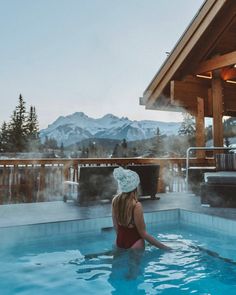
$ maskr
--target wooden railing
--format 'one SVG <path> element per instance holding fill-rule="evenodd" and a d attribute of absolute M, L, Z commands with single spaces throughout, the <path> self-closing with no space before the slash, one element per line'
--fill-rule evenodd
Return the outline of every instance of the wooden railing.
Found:
<path fill-rule="evenodd" d="M 64 186 L 64 181 L 68 180 L 75 182 L 79 182 L 79 170 L 81 166 L 101 166 L 119 165 L 123 166 L 135 164 L 145 165 L 146 164 L 155 164 L 160 165 L 160 171 L 158 183 L 158 191 L 163 192 L 167 189 L 170 191 L 184 191 L 186 187 L 185 176 L 186 158 L 114 158 L 110 159 L 104 158 L 88 158 L 80 159 L 14 159 L 0 160 L 0 204 L 28 202 L 36 202 L 62 199 Z M 214 158 L 207 159 L 189 159 L 193 166 L 205 166 L 214 165 Z"/>

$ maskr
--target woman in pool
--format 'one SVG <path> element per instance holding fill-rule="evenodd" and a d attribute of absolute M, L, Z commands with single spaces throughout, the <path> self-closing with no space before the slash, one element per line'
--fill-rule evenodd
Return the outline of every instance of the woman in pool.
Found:
<path fill-rule="evenodd" d="M 114 169 L 113 176 L 117 180 L 120 193 L 112 199 L 112 215 L 114 227 L 116 231 L 117 235 L 116 244 L 118 248 L 129 249 L 144 249 L 145 245 L 144 239 L 145 240 L 156 247 L 167 250 L 170 250 L 171 248 L 158 241 L 154 237 L 147 233 L 143 213 L 142 207 L 141 203 L 137 200 L 137 190 L 140 180 L 138 174 L 132 170 L 124 169 L 121 167 Z"/>

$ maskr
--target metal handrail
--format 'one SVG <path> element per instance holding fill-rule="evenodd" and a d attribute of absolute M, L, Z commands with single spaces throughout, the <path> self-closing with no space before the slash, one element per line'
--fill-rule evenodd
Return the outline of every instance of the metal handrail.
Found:
<path fill-rule="evenodd" d="M 190 147 L 187 149 L 186 156 L 186 188 L 188 193 L 189 189 L 189 171 L 188 173 L 189 169 L 189 157 L 190 151 L 195 150 L 214 150 L 212 151 L 217 150 L 229 150 L 236 149 L 236 147 Z"/>

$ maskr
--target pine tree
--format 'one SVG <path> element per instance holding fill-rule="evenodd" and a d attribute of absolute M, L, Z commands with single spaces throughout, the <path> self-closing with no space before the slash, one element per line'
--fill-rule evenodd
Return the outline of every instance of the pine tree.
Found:
<path fill-rule="evenodd" d="M 21 94 L 19 96 L 18 104 L 12 114 L 11 119 L 9 123 L 4 122 L 1 129 L 0 134 L 0 149 L 5 152 L 20 152 L 27 151 L 38 150 L 41 146 L 39 138 L 39 130 L 37 117 L 35 107 L 31 106 L 29 111 L 27 114 L 26 111 L 25 102 Z"/>
<path fill-rule="evenodd" d="M 36 150 L 38 150 L 40 145 L 39 136 L 39 126 L 35 107 L 31 106 L 30 105 L 30 110 L 26 119 L 26 123 L 27 139 L 27 146 L 29 151 Z"/>
<path fill-rule="evenodd" d="M 138 151 L 137 153 L 137 148 L 135 147 L 133 147 L 131 151 L 131 157 L 135 157 L 139 156 Z"/>
<path fill-rule="evenodd" d="M 120 155 L 123 157 L 128 157 L 128 145 L 126 139 L 123 139 L 121 145 L 122 154 Z"/>
<path fill-rule="evenodd" d="M 123 139 L 121 145 L 123 149 L 127 149 L 128 145 L 126 139 Z"/>
<path fill-rule="evenodd" d="M 112 154 L 112 158 L 118 158 L 119 156 L 120 145 L 117 143 L 114 148 Z"/>
<path fill-rule="evenodd" d="M 183 113 L 183 121 L 178 131 L 178 134 L 182 136 L 182 137 L 186 137 L 189 146 L 195 146 L 196 142 L 195 144 L 196 139 L 195 137 L 196 129 L 194 120 L 193 116 L 192 116 L 188 113 Z"/>
<path fill-rule="evenodd" d="M 28 136 L 33 139 L 37 139 L 38 138 L 38 134 L 39 130 L 37 116 L 35 107 L 31 106 L 30 105 L 30 110 L 27 119 L 27 128 Z"/>
<path fill-rule="evenodd" d="M 52 150 L 58 149 L 58 147 L 56 139 L 52 138 L 48 138 L 48 136 L 46 136 L 44 144 L 44 146 L 47 151 Z"/>
<path fill-rule="evenodd" d="M 60 156 L 63 157 L 65 156 L 64 151 L 64 146 L 63 142 L 61 142 L 60 149 Z"/>
<path fill-rule="evenodd" d="M 21 94 L 20 93 L 18 105 L 16 107 L 11 118 L 11 120 L 9 126 L 9 146 L 11 150 L 12 151 L 17 152 L 21 152 L 25 150 L 26 148 L 26 144 L 27 130 L 25 121 L 26 117 L 26 113 L 25 102 L 23 99 Z"/>
<path fill-rule="evenodd" d="M 195 130 L 196 132 L 194 120 L 192 116 L 188 113 L 184 113 L 183 116 L 183 121 L 178 131 L 179 136 L 180 135 L 184 135 L 191 136 L 195 135 Z"/>
<path fill-rule="evenodd" d="M 158 157 L 162 156 L 165 151 L 164 146 L 164 139 L 165 135 L 162 135 L 159 128 L 157 126 L 156 132 L 156 136 L 151 139 L 148 149 L 148 156 L 151 157 Z"/>
<path fill-rule="evenodd" d="M 235 117 L 231 117 L 224 120 L 223 124 L 224 136 L 227 137 L 234 137 L 236 134 L 236 119 Z"/>
<path fill-rule="evenodd" d="M 161 133 L 159 128 L 157 127 L 156 139 L 157 147 L 157 155 L 160 156 L 163 154 L 164 150 L 163 139 L 163 135 Z"/>
<path fill-rule="evenodd" d="M 6 122 L 4 121 L 1 128 L 0 135 L 0 152 L 5 152 L 9 151 L 9 130 Z"/>

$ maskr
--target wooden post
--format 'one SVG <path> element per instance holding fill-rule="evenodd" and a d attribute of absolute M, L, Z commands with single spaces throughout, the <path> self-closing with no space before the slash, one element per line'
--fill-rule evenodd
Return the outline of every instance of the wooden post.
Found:
<path fill-rule="evenodd" d="M 213 112 L 213 142 L 215 147 L 223 147 L 223 126 L 222 122 L 223 106 L 222 82 L 219 71 L 215 71 L 213 72 L 212 85 L 212 92 Z"/>
<path fill-rule="evenodd" d="M 70 180 L 70 165 L 67 164 L 69 163 L 65 163 L 63 168 L 64 172 L 63 171 L 64 177 L 64 181 L 69 180 Z"/>
<path fill-rule="evenodd" d="M 26 165 L 24 168 L 25 172 L 25 178 L 23 184 L 23 189 L 27 203 L 33 202 L 33 198 L 32 181 L 32 170 L 30 166 Z"/>
<path fill-rule="evenodd" d="M 75 161 L 73 164 L 73 180 L 74 182 L 78 182 L 79 180 L 78 165 L 79 164 Z"/>
<path fill-rule="evenodd" d="M 41 164 L 40 171 L 40 185 L 39 200 L 37 201 L 44 201 L 45 197 L 46 179 L 45 181 L 46 173 L 45 168 L 45 164 Z"/>
<path fill-rule="evenodd" d="M 204 99 L 200 97 L 197 97 L 197 106 L 196 125 L 196 146 L 199 147 L 204 147 L 205 145 L 205 131 L 204 112 Z M 197 153 L 197 158 L 205 158 L 205 151 L 203 150 L 198 150 Z"/>
<path fill-rule="evenodd" d="M 7 194 L 7 193 L 9 190 L 7 179 L 7 167 L 5 164 L 3 167 L 3 178 L 2 176 L 3 181 L 2 182 L 4 190 L 3 189 L 2 200 L 2 204 L 4 204 L 8 197 Z M 6 195 L 7 197 L 5 197 Z"/>

